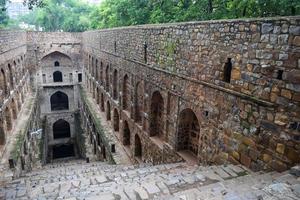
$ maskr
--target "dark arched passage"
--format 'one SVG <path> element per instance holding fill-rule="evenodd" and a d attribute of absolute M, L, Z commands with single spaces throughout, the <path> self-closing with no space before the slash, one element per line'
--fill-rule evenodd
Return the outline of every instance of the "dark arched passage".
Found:
<path fill-rule="evenodd" d="M 163 119 L 164 107 L 164 103 L 163 98 L 159 91 L 155 91 L 152 96 L 151 101 L 150 120 L 150 136 L 155 136 L 162 137 L 163 135 L 164 120 Z"/>
<path fill-rule="evenodd" d="M 51 109 L 52 111 L 59 110 L 67 110 L 69 109 L 69 105 L 68 96 L 64 93 L 59 91 L 55 93 L 51 96 L 50 101 L 51 105 Z"/>
<path fill-rule="evenodd" d="M 113 99 L 117 100 L 118 98 L 118 88 L 117 90 L 118 86 L 118 72 L 115 68 L 113 75 Z"/>
<path fill-rule="evenodd" d="M 137 133 L 135 136 L 135 157 L 141 158 L 142 156 L 142 146 L 140 138 Z"/>
<path fill-rule="evenodd" d="M 123 109 L 125 110 L 129 110 L 129 98 L 130 94 L 129 87 L 129 82 L 128 78 L 129 79 L 127 75 L 125 75 L 123 81 L 123 90 L 122 94 L 123 93 L 122 95 L 123 99 L 122 97 Z"/>
<path fill-rule="evenodd" d="M 110 103 L 108 100 L 107 103 L 106 116 L 107 120 L 111 120 L 111 114 Z"/>
<path fill-rule="evenodd" d="M 114 131 L 117 131 L 115 132 L 119 131 L 119 114 L 117 109 L 114 109 L 114 111 L 113 116 L 114 114 L 113 119 L 113 123 Z"/>
<path fill-rule="evenodd" d="M 55 71 L 53 74 L 53 81 L 56 82 L 62 82 L 63 81 L 62 72 L 58 71 Z"/>
<path fill-rule="evenodd" d="M 62 138 L 66 138 L 70 137 L 71 133 L 70 135 L 70 124 L 66 121 L 62 119 L 60 119 L 54 123 L 53 126 L 53 138 L 56 139 Z"/>
<path fill-rule="evenodd" d="M 177 140 L 177 149 L 178 151 L 187 150 L 191 152 L 196 155 L 198 154 L 199 136 L 200 131 L 199 124 L 198 120 L 194 112 L 190 109 L 186 109 L 182 111 L 181 110 L 179 117 L 178 133 Z"/>
<path fill-rule="evenodd" d="M 130 145 L 130 136 L 131 138 L 130 134 L 131 135 L 128 123 L 127 121 L 124 121 L 123 132 L 123 145 L 127 146 Z"/>

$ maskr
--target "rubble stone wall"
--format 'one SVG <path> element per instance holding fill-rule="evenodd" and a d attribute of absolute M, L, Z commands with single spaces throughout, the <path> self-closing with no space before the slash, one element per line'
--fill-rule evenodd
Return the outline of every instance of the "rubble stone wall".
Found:
<path fill-rule="evenodd" d="M 184 149 L 195 152 L 198 162 L 204 164 L 226 162 L 240 163 L 255 170 L 272 168 L 281 171 L 299 162 L 300 112 L 300 17 L 279 18 L 229 20 L 141 26 L 93 31 L 83 33 L 83 44 L 86 84 L 104 112 L 112 112 L 115 108 L 120 112 L 121 132 L 127 143 L 128 128 L 123 124 L 128 124 L 130 132 L 129 146 L 133 157 L 140 157 L 143 161 L 157 163 L 178 160 L 177 153 Z M 135 156 L 137 147 L 135 134 L 140 138 L 142 145 L 142 156 Z M 166 156 L 165 149 L 169 152 Z M 106 106 L 109 101 L 110 107 Z"/>

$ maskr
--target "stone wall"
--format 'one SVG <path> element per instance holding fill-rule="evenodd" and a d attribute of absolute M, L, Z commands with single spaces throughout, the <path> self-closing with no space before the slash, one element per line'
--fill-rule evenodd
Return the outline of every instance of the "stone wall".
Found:
<path fill-rule="evenodd" d="M 300 19 L 296 17 L 279 18 L 212 21 L 130 27 L 87 32 L 83 33 L 83 46 L 86 82 L 87 86 L 103 111 L 111 113 L 115 109 L 119 112 L 124 145 L 129 145 L 133 157 L 155 163 L 176 161 L 183 149 L 193 153 L 199 163 L 205 164 L 226 162 L 241 163 L 254 170 L 271 169 L 282 171 L 300 161 L 299 153 L 300 95 Z M 143 153 L 135 153 L 140 139 Z M 172 153 L 164 155 L 165 150 Z M 128 126 L 130 131 L 128 138 Z"/>

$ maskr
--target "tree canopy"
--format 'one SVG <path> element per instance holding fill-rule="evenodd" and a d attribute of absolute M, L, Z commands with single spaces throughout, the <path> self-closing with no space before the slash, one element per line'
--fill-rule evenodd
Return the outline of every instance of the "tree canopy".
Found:
<path fill-rule="evenodd" d="M 173 22 L 194 21 L 216 19 L 246 18 L 255 17 L 289 16 L 300 14 L 300 0 L 105 0 L 99 5 L 92 6 L 80 0 L 24 0 L 30 6 L 37 6 L 31 13 L 23 17 L 22 21 L 44 28 L 45 31 L 84 31 L 90 29 L 108 28 L 122 26 L 126 26 L 142 24 L 165 23 Z M 0 21 L 2 16 L 0 12 Z"/>

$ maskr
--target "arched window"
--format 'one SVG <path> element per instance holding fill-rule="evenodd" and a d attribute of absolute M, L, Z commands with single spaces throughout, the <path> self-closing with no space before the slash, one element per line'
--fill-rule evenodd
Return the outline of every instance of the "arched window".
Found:
<path fill-rule="evenodd" d="M 177 150 L 179 151 L 186 150 L 191 152 L 196 155 L 198 154 L 199 136 L 200 132 L 199 123 L 197 118 L 194 112 L 190 109 L 186 109 L 182 111 L 181 111 L 179 115 L 178 133 L 177 144 Z"/>
<path fill-rule="evenodd" d="M 137 133 L 135 136 L 135 157 L 141 158 L 142 156 L 142 146 L 140 138 Z"/>
<path fill-rule="evenodd" d="M 122 97 L 123 103 L 122 101 L 123 105 L 123 109 L 125 110 L 129 110 L 129 98 L 130 94 L 129 89 L 129 82 L 128 77 L 129 76 L 125 75 L 123 81 L 123 93 L 122 95 L 123 99 Z"/>
<path fill-rule="evenodd" d="M 230 83 L 231 77 L 232 65 L 231 58 L 228 58 L 227 61 L 224 66 L 224 75 L 223 80 L 226 82 Z"/>
<path fill-rule="evenodd" d="M 6 106 L 5 113 L 5 118 L 6 126 L 6 130 L 9 131 L 12 129 L 12 119 L 10 109 L 7 107 Z"/>
<path fill-rule="evenodd" d="M 54 65 L 56 67 L 60 66 L 60 64 L 57 60 L 56 62 L 55 60 Z"/>
<path fill-rule="evenodd" d="M 70 124 L 66 121 L 62 119 L 60 119 L 54 123 L 53 126 L 53 138 L 56 139 L 62 138 L 66 138 L 70 137 L 71 133 L 70 135 Z"/>
<path fill-rule="evenodd" d="M 143 99 L 143 89 L 142 84 L 143 83 L 139 82 L 136 84 L 135 91 L 134 103 L 135 113 L 135 118 L 134 118 L 137 123 L 141 124 L 142 120 L 143 101 L 144 97 Z"/>
<path fill-rule="evenodd" d="M 104 104 L 104 97 L 103 93 L 101 93 L 100 106 L 101 111 L 104 112 L 105 111 Z"/>
<path fill-rule="evenodd" d="M 118 86 L 118 72 L 115 68 L 113 76 L 113 99 L 117 100 L 118 96 L 118 88 L 117 90 Z"/>
<path fill-rule="evenodd" d="M 6 141 L 5 136 L 5 132 L 4 131 L 2 122 L 1 121 L 0 128 L 0 145 L 4 145 L 5 143 L 5 139 Z"/>
<path fill-rule="evenodd" d="M 110 103 L 108 100 L 107 103 L 106 116 L 107 120 L 111 120 L 111 116 Z"/>
<path fill-rule="evenodd" d="M 13 119 L 17 119 L 17 107 L 16 103 L 14 99 L 12 99 L 11 106 L 12 113 L 13 117 Z"/>
<path fill-rule="evenodd" d="M 150 136 L 155 136 L 162 137 L 163 135 L 164 119 L 163 121 L 164 106 L 164 102 L 160 92 L 156 91 L 155 91 L 152 96 L 151 101 L 150 120 L 150 132 L 149 130 Z"/>
<path fill-rule="evenodd" d="M 117 109 L 114 109 L 114 111 L 113 116 L 114 114 L 113 119 L 113 125 L 114 131 L 117 131 L 115 132 L 119 131 L 119 114 Z"/>
<path fill-rule="evenodd" d="M 63 80 L 62 76 L 62 72 L 59 71 L 55 71 L 53 74 L 53 81 L 56 82 L 62 82 Z"/>
<path fill-rule="evenodd" d="M 123 134 L 123 145 L 126 146 L 130 145 L 130 133 L 131 135 L 130 131 L 129 126 L 127 121 L 124 121 Z"/>
<path fill-rule="evenodd" d="M 51 111 L 60 110 L 68 110 L 69 108 L 68 96 L 64 93 L 59 91 L 55 93 L 51 96 L 50 100 L 51 106 Z"/>

